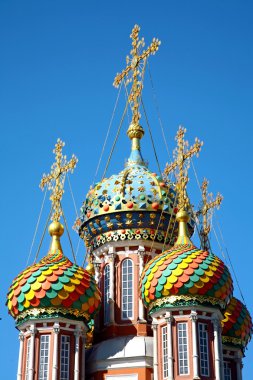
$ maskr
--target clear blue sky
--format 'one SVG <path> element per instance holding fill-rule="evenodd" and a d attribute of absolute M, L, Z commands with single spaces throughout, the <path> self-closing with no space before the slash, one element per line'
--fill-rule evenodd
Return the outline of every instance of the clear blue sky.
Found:
<path fill-rule="evenodd" d="M 194 161 L 200 181 L 204 176 L 210 179 L 210 191 L 220 191 L 225 198 L 221 209 L 216 214 L 248 308 L 253 313 L 251 228 L 253 211 L 252 198 L 253 78 L 253 5 L 251 1 L 194 1 L 109 1 L 67 1 L 61 0 L 25 1 L 0 0 L 0 116 L 1 138 L 1 285 L 0 289 L 1 309 L 0 333 L 1 349 L 1 379 L 12 380 L 16 377 L 18 350 L 18 335 L 12 318 L 8 316 L 4 305 L 7 289 L 14 277 L 25 268 L 43 197 L 38 185 L 43 172 L 48 172 L 53 158 L 51 151 L 58 136 L 66 142 L 66 155 L 75 153 L 80 160 L 71 181 L 76 203 L 79 208 L 94 177 L 99 157 L 108 127 L 117 93 L 112 84 L 115 74 L 123 68 L 130 46 L 129 34 L 135 22 L 142 26 L 141 33 L 148 44 L 154 35 L 162 40 L 159 53 L 149 60 L 161 117 L 170 150 L 174 148 L 174 136 L 180 122 L 187 128 L 190 142 L 197 136 L 205 142 L 200 158 Z M 160 129 L 150 81 L 147 74 L 143 95 L 161 166 L 168 160 Z M 126 134 L 121 132 L 107 175 L 120 171 L 130 149 Z M 97 179 L 101 177 L 118 125 L 123 106 L 123 97 L 114 121 L 103 161 Z M 244 380 L 252 380 L 253 366 L 253 344 L 250 343 L 244 362 Z M 152 169 L 157 170 L 148 132 L 143 141 L 143 153 Z M 68 186 L 63 203 L 69 226 L 73 224 L 75 213 Z M 47 200 L 31 258 L 34 259 L 49 207 Z M 199 196 L 194 174 L 190 171 L 191 179 L 190 188 L 193 203 L 198 204 Z M 46 237 L 40 253 L 40 257 L 46 253 L 50 240 Z M 78 253 L 78 262 L 82 263 L 85 251 L 82 244 Z M 69 244 L 65 238 L 65 253 L 71 257 Z M 77 245 L 78 237 L 71 231 L 73 245 Z M 213 236 L 213 249 L 222 256 Z M 235 296 L 240 296 L 235 283 Z"/>

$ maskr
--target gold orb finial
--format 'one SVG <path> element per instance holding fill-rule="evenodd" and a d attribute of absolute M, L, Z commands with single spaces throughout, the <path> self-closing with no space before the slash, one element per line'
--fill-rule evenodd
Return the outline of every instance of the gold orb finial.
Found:
<path fill-rule="evenodd" d="M 48 229 L 50 236 L 54 236 L 61 237 L 63 235 L 64 231 L 64 227 L 60 222 L 56 221 L 55 221 L 50 224 Z"/>
<path fill-rule="evenodd" d="M 49 226 L 48 230 L 50 235 L 52 238 L 50 249 L 52 251 L 54 251 L 58 249 L 62 250 L 61 244 L 60 242 L 60 238 L 63 234 L 64 232 L 64 228 L 62 224 L 58 221 L 53 221 Z"/>
<path fill-rule="evenodd" d="M 190 218 L 188 212 L 187 212 L 184 210 L 180 210 L 176 215 L 176 220 L 179 222 L 183 222 L 188 223 Z"/>
<path fill-rule="evenodd" d="M 132 140 L 134 139 L 138 139 L 140 140 L 144 135 L 144 129 L 138 124 L 131 123 L 127 131 L 127 133 L 128 137 Z"/>

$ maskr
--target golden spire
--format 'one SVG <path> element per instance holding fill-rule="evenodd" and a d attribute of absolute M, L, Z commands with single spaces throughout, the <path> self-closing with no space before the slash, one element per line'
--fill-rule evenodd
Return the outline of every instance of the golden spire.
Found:
<path fill-rule="evenodd" d="M 189 220 L 189 216 L 187 212 L 189 206 L 189 202 L 188 197 L 186 191 L 186 187 L 189 180 L 188 174 L 189 160 L 192 156 L 199 153 L 203 144 L 197 137 L 194 144 L 194 145 L 187 150 L 188 142 L 184 140 L 184 136 L 187 130 L 181 126 L 180 126 L 176 136 L 177 146 L 174 152 L 175 161 L 171 164 L 167 164 L 163 174 L 167 177 L 170 172 L 178 169 L 176 173 L 176 180 L 177 178 L 176 186 L 178 201 L 178 212 L 176 218 L 179 223 L 179 232 L 177 241 L 175 245 L 182 244 L 192 244 L 188 236 L 187 227 L 187 223 Z"/>
<path fill-rule="evenodd" d="M 51 194 L 50 199 L 52 203 L 52 207 L 53 211 L 51 218 L 53 222 L 58 222 L 62 214 L 61 204 L 61 200 L 64 192 L 64 183 L 66 172 L 71 171 L 72 173 L 78 161 L 74 154 L 69 162 L 67 162 L 66 157 L 62 153 L 62 148 L 64 147 L 65 143 L 59 139 L 58 139 L 53 152 L 55 155 L 55 161 L 51 167 L 51 173 L 47 175 L 43 174 L 43 177 L 40 183 L 40 188 L 43 190 L 46 185 L 48 185 L 48 189 L 51 190 Z M 53 231 L 49 231 L 51 235 L 55 235 Z M 54 225 L 59 225 L 57 223 Z"/>
<path fill-rule="evenodd" d="M 127 133 L 130 139 L 133 140 L 133 145 L 135 145 L 135 149 L 139 149 L 139 141 L 144 134 L 143 128 L 139 125 L 140 115 L 139 109 L 140 105 L 141 95 L 143 87 L 143 76 L 145 68 L 145 64 L 146 60 L 150 55 L 154 55 L 158 49 L 161 42 L 158 39 L 154 38 L 149 47 L 145 50 L 140 53 L 140 49 L 144 47 L 145 43 L 143 38 L 139 41 L 139 35 L 140 27 L 137 25 L 135 25 L 130 36 L 132 40 L 132 49 L 130 53 L 131 57 L 127 56 L 126 60 L 127 62 L 127 66 L 121 73 L 116 75 L 113 85 L 117 88 L 123 79 L 127 78 L 126 84 L 132 82 L 132 87 L 128 99 L 130 105 L 132 110 L 132 120 Z M 130 72 L 133 74 L 130 77 Z"/>
<path fill-rule="evenodd" d="M 205 179 L 204 179 L 201 187 L 202 193 L 202 207 L 197 213 L 197 215 L 202 214 L 203 218 L 203 223 L 200 232 L 202 242 L 202 249 L 206 250 L 210 250 L 210 246 L 208 236 L 210 232 L 211 226 L 210 228 L 210 223 L 208 223 L 208 212 L 212 209 L 216 207 L 219 208 L 220 205 L 223 199 L 222 195 L 218 193 L 215 200 L 211 201 L 208 202 L 208 197 L 212 197 L 212 193 L 208 194 L 207 193 L 207 189 L 209 182 Z"/>

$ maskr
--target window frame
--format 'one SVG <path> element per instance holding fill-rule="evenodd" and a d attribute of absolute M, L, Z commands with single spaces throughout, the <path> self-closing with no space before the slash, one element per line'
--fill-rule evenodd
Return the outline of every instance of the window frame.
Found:
<path fill-rule="evenodd" d="M 26 346 L 26 352 L 25 369 L 25 380 L 29 380 L 29 365 L 31 349 L 31 337 L 29 337 L 28 339 L 27 337 Z"/>
<path fill-rule="evenodd" d="M 162 367 L 163 379 L 169 378 L 168 377 L 169 373 L 168 362 L 168 329 L 167 325 L 161 327 L 161 343 L 162 361 Z"/>
<path fill-rule="evenodd" d="M 200 375 L 204 377 L 210 377 L 210 370 L 209 349 L 208 328 L 208 324 L 203 322 L 199 322 L 198 325 L 198 334 L 199 354 Z M 206 363 L 206 365 L 202 367 L 202 362 Z M 204 350 L 203 352 L 202 347 L 205 351 L 206 348 L 206 353 Z M 202 339 L 203 343 L 200 343 Z"/>
<path fill-rule="evenodd" d="M 70 357 L 71 339 L 70 335 L 64 334 L 63 334 L 59 337 L 61 338 L 60 341 L 60 380 L 69 380 L 70 378 Z M 67 358 L 67 371 L 64 368 L 64 372 L 66 372 L 67 376 L 67 378 L 65 374 L 63 378 L 62 375 L 62 370 L 63 372 L 62 365 L 62 357 L 63 359 Z M 66 352 L 66 351 L 62 346 L 63 344 L 67 344 L 68 348 L 68 356 L 64 356 L 62 355 L 63 351 Z M 63 338 L 68 338 L 68 341 L 63 343 Z M 64 363 L 64 367 L 65 365 L 66 363 Z"/>
<path fill-rule="evenodd" d="M 39 364 L 38 373 L 38 380 L 47 380 L 49 379 L 49 375 L 50 353 L 50 344 L 51 338 L 50 340 L 51 335 L 49 334 L 42 334 L 44 335 L 40 335 L 40 341 L 39 339 L 40 344 L 39 349 L 39 361 L 38 366 Z M 47 374 L 45 378 L 44 373 L 45 369 L 44 367 L 41 374 L 41 368 L 42 362 L 41 364 L 42 354 L 41 356 L 42 350 L 42 343 L 44 343 L 48 344 L 47 348 L 45 348 L 44 347 L 43 352 L 47 349 L 49 355 L 45 356 L 47 359 L 47 363 L 43 363 L 43 366 L 47 365 Z M 48 338 L 48 342 L 42 342 L 42 338 L 44 338 L 46 337 Z"/>
<path fill-rule="evenodd" d="M 177 325 L 177 345 L 178 365 L 178 371 L 179 375 L 189 375 L 190 373 L 189 353 L 189 348 L 188 329 L 188 323 L 186 322 L 178 322 Z M 187 362 L 187 366 L 185 364 L 181 367 L 180 362 L 181 360 Z M 186 339 L 186 343 L 184 343 L 180 344 L 180 338 L 184 339 Z M 184 368 L 186 367 L 187 368 L 187 372 L 181 372 L 181 368 Z M 181 326 L 185 326 L 185 330 L 179 330 L 179 326 L 180 328 Z M 187 348 L 180 351 L 180 347 Z M 181 331 L 182 332 L 182 336 L 181 337 L 179 336 Z M 181 352 L 183 357 L 181 359 L 180 356 Z"/>
<path fill-rule="evenodd" d="M 132 259 L 131 258 L 127 258 L 122 261 L 121 266 L 121 319 L 124 320 L 133 320 L 134 318 L 134 263 Z M 131 284 L 129 287 L 129 266 L 125 267 L 126 263 L 130 264 L 131 262 L 132 275 Z M 124 315 L 125 311 L 128 314 L 129 312 L 129 306 L 130 302 L 129 301 L 129 297 L 132 297 L 131 306 L 132 312 L 130 317 L 130 315 Z M 128 292 L 130 288 L 131 294 L 129 294 L 123 295 L 125 289 Z M 124 297 L 128 298 L 127 299 L 126 302 L 124 302 Z M 125 282 L 124 277 L 125 275 L 127 279 Z M 124 269 L 128 270 L 126 271 L 128 272 L 124 273 Z M 124 306 L 122 306 L 126 304 L 127 306 L 125 309 Z M 127 284 L 126 288 L 125 284 Z"/>
<path fill-rule="evenodd" d="M 224 380 L 232 380 L 232 374 L 231 363 L 228 361 L 224 360 L 224 364 L 223 362 L 224 368 Z M 230 371 L 228 372 L 230 373 L 226 373 L 226 370 Z"/>

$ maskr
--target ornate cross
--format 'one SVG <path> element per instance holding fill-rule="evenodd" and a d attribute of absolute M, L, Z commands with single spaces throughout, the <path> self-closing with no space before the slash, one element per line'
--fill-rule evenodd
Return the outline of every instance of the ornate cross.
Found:
<path fill-rule="evenodd" d="M 215 200 L 211 201 L 208 202 L 208 198 L 213 196 L 211 195 L 213 194 L 207 194 L 208 180 L 204 179 L 201 187 L 202 193 L 202 207 L 197 213 L 197 215 L 202 214 L 203 218 L 203 223 L 200 232 L 202 243 L 202 248 L 205 250 L 209 250 L 210 246 L 208 237 L 211 228 L 209 223 L 208 222 L 208 212 L 212 209 L 216 207 L 219 208 L 220 205 L 223 199 L 222 195 L 218 193 Z"/>
<path fill-rule="evenodd" d="M 164 172 L 164 176 L 168 178 L 168 174 L 178 168 L 178 171 L 176 175 L 177 179 L 176 187 L 178 196 L 178 210 L 186 210 L 188 206 L 188 198 L 186 192 L 186 186 L 189 180 L 188 175 L 188 167 L 186 164 L 187 160 L 191 158 L 193 155 L 197 155 L 200 151 L 203 144 L 197 137 L 194 144 L 188 151 L 187 148 L 189 143 L 183 139 L 186 132 L 186 129 L 180 126 L 176 136 L 177 146 L 174 152 L 175 161 L 170 164 L 166 164 Z"/>
<path fill-rule="evenodd" d="M 154 38 L 149 47 L 145 50 L 140 53 L 140 48 L 143 48 L 145 44 L 143 38 L 139 41 L 139 35 L 140 27 L 137 25 L 135 25 L 130 36 L 132 40 L 132 49 L 130 53 L 131 59 L 128 55 L 126 59 L 127 63 L 127 66 L 122 72 L 117 74 L 114 80 L 113 86 L 118 87 L 122 80 L 127 77 L 126 85 L 132 81 L 132 87 L 128 99 L 133 113 L 132 118 L 132 123 L 135 127 L 139 125 L 140 115 L 139 110 L 141 93 L 143 88 L 142 82 L 146 59 L 151 55 L 154 55 L 158 49 L 161 42 L 158 39 Z M 129 78 L 130 72 L 132 72 L 132 76 Z M 143 63 L 143 65 L 140 64 Z"/>
<path fill-rule="evenodd" d="M 51 221 L 59 221 L 62 214 L 61 204 L 61 200 L 64 192 L 64 184 L 65 176 L 68 171 L 73 172 L 74 169 L 78 161 L 76 157 L 73 154 L 71 159 L 68 163 L 65 157 L 62 153 L 62 148 L 64 147 L 65 143 L 59 139 L 58 139 L 53 152 L 55 155 L 55 161 L 51 167 L 51 173 L 47 175 L 43 174 L 43 178 L 41 180 L 40 184 L 40 188 L 43 190 L 46 185 L 48 185 L 48 189 L 52 191 L 50 198 L 52 203 L 53 213 L 51 217 Z"/>

